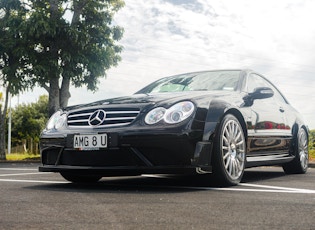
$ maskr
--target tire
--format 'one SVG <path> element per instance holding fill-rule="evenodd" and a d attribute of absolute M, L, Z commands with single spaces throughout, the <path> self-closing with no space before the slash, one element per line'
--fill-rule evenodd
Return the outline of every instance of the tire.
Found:
<path fill-rule="evenodd" d="M 243 130 L 241 125 L 236 117 L 228 113 L 223 119 L 220 125 L 215 139 L 213 157 L 213 175 L 215 179 L 217 184 L 224 186 L 230 186 L 237 185 L 241 180 L 243 176 L 245 167 L 246 155 L 246 142 Z"/>
<path fill-rule="evenodd" d="M 308 145 L 308 136 L 306 131 L 302 128 L 300 128 L 298 134 L 297 132 L 296 143 L 294 149 L 294 155 L 295 155 L 294 159 L 290 162 L 283 165 L 283 169 L 286 174 L 303 174 L 307 172 L 309 160 Z"/>
<path fill-rule="evenodd" d="M 80 175 L 68 173 L 60 173 L 63 178 L 71 182 L 76 183 L 95 183 L 99 181 L 102 177 L 101 176 L 93 175 L 84 175 L 78 174 Z"/>

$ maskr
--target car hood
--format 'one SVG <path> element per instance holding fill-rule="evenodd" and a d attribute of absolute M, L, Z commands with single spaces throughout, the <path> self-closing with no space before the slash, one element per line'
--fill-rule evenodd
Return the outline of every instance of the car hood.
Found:
<path fill-rule="evenodd" d="M 135 104 L 139 105 L 139 104 L 144 106 L 149 104 L 158 105 L 162 105 L 166 106 L 178 102 L 176 101 L 190 100 L 194 101 L 203 100 L 211 101 L 213 99 L 219 97 L 223 97 L 236 93 L 229 91 L 186 91 L 182 92 L 173 92 L 145 94 L 136 94 L 129 96 L 120 97 L 102 100 L 86 104 L 79 105 L 73 106 L 66 108 L 66 110 L 78 109 L 82 108 L 98 106 L 107 105 L 131 105 Z"/>

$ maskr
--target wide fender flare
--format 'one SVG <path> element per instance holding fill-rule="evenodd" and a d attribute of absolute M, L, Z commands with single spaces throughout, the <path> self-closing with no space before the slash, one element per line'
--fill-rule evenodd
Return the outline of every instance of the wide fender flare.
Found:
<path fill-rule="evenodd" d="M 218 129 L 221 122 L 223 118 L 226 114 L 231 114 L 235 116 L 239 121 L 243 129 L 245 136 L 247 140 L 247 131 L 246 124 L 244 119 L 244 115 L 242 113 L 239 108 L 226 101 L 222 100 L 214 100 L 210 103 L 209 107 L 205 122 L 205 126 L 203 136 L 203 141 L 211 141 L 213 142 Z"/>
<path fill-rule="evenodd" d="M 290 150 L 289 150 L 291 155 L 294 155 L 295 153 L 296 146 L 298 143 L 298 133 L 300 129 L 304 129 L 306 133 L 308 142 L 309 140 L 309 129 L 300 118 L 297 118 L 294 124 L 291 129 L 293 140 L 291 142 L 290 146 Z"/>

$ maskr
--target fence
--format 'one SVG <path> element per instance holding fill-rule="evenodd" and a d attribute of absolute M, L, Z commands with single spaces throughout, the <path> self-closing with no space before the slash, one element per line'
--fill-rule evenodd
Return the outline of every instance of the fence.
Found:
<path fill-rule="evenodd" d="M 22 140 L 22 144 L 18 145 L 12 145 L 11 148 L 11 153 L 24 153 L 35 154 L 39 154 L 39 143 L 35 141 L 32 139 L 28 139 L 26 140 Z"/>

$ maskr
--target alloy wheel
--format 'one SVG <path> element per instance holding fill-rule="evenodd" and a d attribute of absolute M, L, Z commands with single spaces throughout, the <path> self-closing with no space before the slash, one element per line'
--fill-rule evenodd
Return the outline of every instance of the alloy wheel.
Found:
<path fill-rule="evenodd" d="M 221 152 L 223 161 L 223 165 L 228 176 L 233 180 L 238 180 L 242 175 L 244 170 L 245 164 L 245 140 L 243 132 L 241 127 L 239 123 L 235 120 L 228 120 L 224 125 L 222 134 L 221 143 L 222 148 Z"/>
<path fill-rule="evenodd" d="M 300 163 L 302 168 L 305 169 L 308 167 L 308 142 L 307 135 L 304 129 L 301 129 L 298 136 L 298 148 Z"/>

